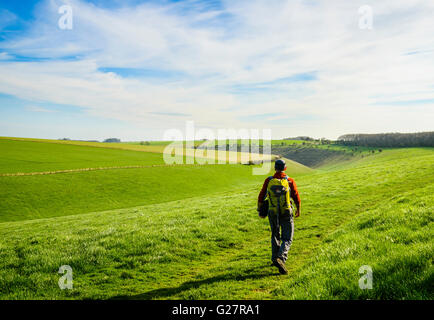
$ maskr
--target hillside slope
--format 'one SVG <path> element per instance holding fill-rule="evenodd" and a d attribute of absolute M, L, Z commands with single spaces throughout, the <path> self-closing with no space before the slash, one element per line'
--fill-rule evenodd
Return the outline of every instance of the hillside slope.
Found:
<path fill-rule="evenodd" d="M 240 189 L 244 185 L 254 182 L 259 182 L 264 178 L 252 175 L 253 166 L 235 165 L 166 165 L 161 154 L 63 143 L 49 142 L 42 140 L 32 141 L 28 139 L 14 140 L 0 139 L 0 222 L 43 218 L 138 206 L 142 205 L 165 202 L 229 190 Z M 288 173 L 293 174 L 309 173 L 311 169 L 292 161 L 288 166 Z"/>
<path fill-rule="evenodd" d="M 432 281 L 432 238 L 430 233 L 432 229 L 432 192 L 434 165 L 434 151 L 430 149 L 405 149 L 385 152 L 329 172 L 322 172 L 296 177 L 303 203 L 302 216 L 296 220 L 295 236 L 288 263 L 290 278 L 278 275 L 270 265 L 268 221 L 257 219 L 256 198 L 260 184 L 254 183 L 237 192 L 227 192 L 135 208 L 30 221 L 0 223 L 0 297 L 28 299 L 91 298 L 176 299 L 259 299 L 312 297 L 317 298 L 433 298 L 432 289 L 425 289 Z M 381 273 L 376 291 L 371 291 L 368 296 L 353 293 L 360 263 L 370 264 Z M 58 270 L 61 265 L 71 265 L 74 273 L 74 289 L 70 291 L 57 288 Z M 370 253 L 355 261 L 356 254 L 363 253 L 363 239 L 367 239 Z M 336 287 L 331 286 L 326 277 L 320 276 L 323 271 L 337 281 Z M 390 261 L 404 272 L 387 272 Z M 407 224 L 408 219 L 406 210 L 411 210 L 413 224 Z M 323 284 L 327 287 L 315 296 L 316 288 Z M 411 250 L 399 260 L 399 250 Z M 397 241 L 384 244 L 386 235 Z M 419 292 L 405 289 L 424 286 Z M 352 246 L 353 232 L 357 247 Z M 403 277 L 410 277 L 409 281 L 400 281 Z M 354 224 L 347 224 L 355 217 Z"/>
<path fill-rule="evenodd" d="M 217 153 L 208 154 L 206 150 L 198 150 L 187 148 L 178 144 L 169 146 L 170 142 L 155 142 L 145 145 L 138 143 L 112 143 L 64 140 L 37 139 L 33 138 L 0 137 L 0 174 L 4 172 L 31 172 L 31 170 L 41 171 L 78 168 L 91 166 L 114 166 L 138 164 L 163 163 L 163 153 L 170 153 L 177 149 L 176 153 L 184 155 L 184 164 L 186 157 L 195 157 L 201 163 L 206 159 L 217 159 Z M 239 163 L 250 160 L 256 162 L 270 158 L 266 155 L 260 155 L 253 153 L 230 151 L 225 152 L 226 161 L 233 163 Z M 192 144 L 200 144 L 198 140 Z M 271 154 L 271 159 L 275 158 Z"/>
<path fill-rule="evenodd" d="M 323 165 L 330 163 L 335 163 L 345 161 L 352 160 L 353 157 L 349 154 L 339 150 L 329 150 L 324 148 L 302 147 L 294 148 L 290 147 L 272 146 L 272 153 L 279 155 L 297 162 L 309 167 L 313 168 L 317 168 Z"/>
<path fill-rule="evenodd" d="M 434 231 L 433 222 L 434 202 L 432 198 L 434 191 L 434 183 L 423 187 L 396 195 L 380 205 L 359 215 L 332 233 L 325 241 L 316 255 L 309 264 L 273 293 L 279 299 L 419 299 L 432 300 L 434 296 L 434 269 L 433 265 L 434 249 Z M 369 266 L 372 271 L 372 290 L 359 290 L 359 280 L 361 276 L 358 271 L 361 266 Z"/>
<path fill-rule="evenodd" d="M 46 140 L 37 141 L 25 140 L 11 140 L 2 138 L 0 141 L 0 174 L 8 173 L 29 172 L 39 172 L 71 169 L 118 166 L 164 164 L 163 156 L 157 153 L 143 152 L 88 146 L 84 145 L 63 144 L 57 143 L 45 142 Z"/>

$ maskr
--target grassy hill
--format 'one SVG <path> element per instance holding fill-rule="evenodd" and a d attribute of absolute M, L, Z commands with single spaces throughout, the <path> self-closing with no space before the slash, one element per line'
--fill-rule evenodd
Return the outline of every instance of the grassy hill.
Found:
<path fill-rule="evenodd" d="M 0 197 L 0 221 L 8 221 L 32 219 L 83 213 L 150 204 L 198 196 L 229 189 L 237 189 L 256 180 L 257 184 L 264 178 L 251 175 L 252 167 L 240 165 L 219 165 L 189 166 L 185 165 L 176 167 L 156 167 L 133 169 L 116 169 L 100 171 L 78 172 L 32 176 L 14 176 L 0 177 L 0 183 L 2 190 Z"/>
<path fill-rule="evenodd" d="M 0 137 L 0 141 L 3 140 L 21 141 L 28 142 L 38 142 L 46 144 L 47 143 L 59 145 L 71 145 L 82 146 L 111 149 L 148 152 L 163 153 L 164 147 L 168 144 L 165 142 L 157 143 L 153 143 L 149 145 L 142 145 L 139 143 L 112 143 L 98 142 L 88 141 L 66 140 L 40 139 L 32 138 L 6 137 Z"/>
<path fill-rule="evenodd" d="M 336 299 L 358 298 L 433 299 L 433 229 L 432 225 L 433 197 L 434 150 L 428 148 L 388 150 L 356 161 L 344 163 L 332 169 L 294 175 L 302 197 L 302 216 L 297 219 L 294 241 L 288 261 L 290 276 L 280 276 L 270 264 L 268 221 L 258 219 L 255 209 L 258 190 L 264 177 L 253 180 L 245 179 L 245 184 L 232 190 L 222 189 L 196 190 L 191 198 L 176 199 L 139 207 L 42 219 L 0 223 L 0 298 L 41 299 L 123 298 L 144 299 L 254 299 L 297 298 Z M 57 285 L 59 265 L 71 265 L 74 273 L 74 290 L 60 290 Z M 363 265 L 371 265 L 374 273 L 373 289 L 365 291 L 358 289 L 359 268 Z M 226 179 L 249 167 L 235 165 Z M 223 174 L 223 170 L 206 176 L 211 183 Z M 134 188 L 125 188 L 122 194 L 127 198 Z M 180 173 L 178 180 L 196 178 L 184 176 Z M 185 184 L 180 189 L 191 190 L 191 185 Z M 216 170 L 227 166 L 209 166 Z M 197 175 L 206 174 L 198 169 Z"/>
<path fill-rule="evenodd" d="M 238 165 L 186 165 L 172 166 L 164 164 L 162 154 L 79 145 L 38 141 L 0 139 L 0 218 L 0 222 L 33 219 L 123 208 L 170 201 L 203 195 L 214 192 L 237 189 L 253 182 L 260 183 L 264 177 L 252 176 L 252 166 Z M 308 172 L 312 170 L 292 161 L 287 167 L 291 174 Z M 34 175 L 19 175 L 5 176 L 4 174 L 19 173 L 39 173 Z M 82 171 L 90 168 L 104 168 L 107 170 Z M 141 166 L 138 168 L 113 168 L 123 166 Z M 61 170 L 77 170 L 65 173 Z"/>
<path fill-rule="evenodd" d="M 383 151 L 377 148 L 358 146 L 351 146 L 328 142 L 327 143 L 323 143 L 315 141 L 306 141 L 284 140 L 286 141 L 273 140 L 271 148 L 272 154 L 279 155 L 285 157 L 312 168 L 323 168 L 331 165 L 333 166 L 342 162 L 354 161 Z"/>
<path fill-rule="evenodd" d="M 279 146 L 277 147 L 272 146 L 272 152 L 274 153 L 293 160 L 299 163 L 301 163 L 309 167 L 316 168 L 323 166 L 330 163 L 334 163 L 352 160 L 352 155 L 342 151 L 334 150 L 328 150 L 323 148 L 301 147 L 294 148 L 282 147 Z"/>
<path fill-rule="evenodd" d="M 137 142 L 117 143 L 111 143 L 65 140 L 57 140 L 26 138 L 0 137 L 0 174 L 5 173 L 64 170 L 77 168 L 125 166 L 159 164 L 164 163 L 163 154 L 173 152 L 172 148 L 165 149 L 171 142 L 158 141 L 150 143 L 150 145 L 143 145 Z M 201 163 L 199 159 L 217 159 L 217 152 L 209 153 L 205 150 L 187 149 L 186 145 L 175 146 L 177 154 L 183 153 L 184 164 L 187 158 L 194 155 L 196 159 L 195 163 Z M 225 151 L 225 155 L 227 163 L 243 163 L 244 159 L 255 161 L 267 159 L 267 155 L 261 156 L 254 153 L 231 151 Z M 197 145 L 204 142 L 196 141 L 191 145 Z"/>
<path fill-rule="evenodd" d="M 16 140 L 0 139 L 0 173 L 36 172 L 95 167 L 125 166 L 130 165 L 141 165 L 164 164 L 162 154 L 147 152 L 140 152 L 125 150 L 106 148 L 98 148 L 91 146 L 39 141 L 25 140 Z"/>

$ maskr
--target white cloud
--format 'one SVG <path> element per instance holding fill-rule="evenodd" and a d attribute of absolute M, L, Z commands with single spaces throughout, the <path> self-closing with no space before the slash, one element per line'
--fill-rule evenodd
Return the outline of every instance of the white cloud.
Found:
<path fill-rule="evenodd" d="M 0 31 L 11 24 L 15 22 L 17 19 L 16 15 L 9 11 L 5 9 L 0 8 Z"/>
<path fill-rule="evenodd" d="M 7 52 L 0 52 L 0 60 L 8 60 L 14 58 L 7 53 Z"/>
<path fill-rule="evenodd" d="M 0 91 L 26 99 L 85 107 L 90 114 L 133 122 L 146 128 L 158 124 L 161 128 L 182 127 L 184 118 L 167 116 L 163 114 L 191 114 L 198 125 L 213 127 L 258 127 L 257 123 L 247 123 L 239 120 L 243 115 L 280 112 L 283 118 L 295 118 L 287 124 L 266 122 L 263 127 L 272 126 L 274 136 L 304 134 L 334 138 L 346 132 L 421 131 L 432 129 L 434 104 L 399 106 L 374 104 L 379 101 L 433 100 L 434 38 L 434 3 L 416 0 L 388 0 L 373 4 L 374 30 L 358 29 L 358 8 L 365 4 L 352 1 L 225 1 L 222 9 L 203 11 L 199 2 L 192 2 L 189 11 L 179 4 L 165 6 L 145 4 L 133 8 L 105 9 L 80 1 L 70 1 L 74 14 L 74 30 L 66 31 L 57 29 L 57 9 L 63 2 L 51 0 L 38 7 L 37 19 L 30 30 L 13 40 L 0 44 L 1 49 L 11 54 L 43 58 L 79 57 L 68 61 L 22 62 L 0 61 L 0 73 L 11 75 L 0 79 Z M 183 75 L 166 81 L 138 78 L 123 78 L 115 74 L 98 71 L 101 67 L 118 68 L 134 68 L 175 71 Z M 306 82 L 280 82 L 276 80 L 316 70 L 318 80 Z M 274 81 L 271 90 L 251 90 L 235 93 L 235 88 Z"/>
<path fill-rule="evenodd" d="M 33 112 L 37 112 L 48 113 L 56 112 L 55 110 L 47 109 L 39 106 L 31 105 L 32 106 L 28 106 L 27 105 L 26 110 Z"/>

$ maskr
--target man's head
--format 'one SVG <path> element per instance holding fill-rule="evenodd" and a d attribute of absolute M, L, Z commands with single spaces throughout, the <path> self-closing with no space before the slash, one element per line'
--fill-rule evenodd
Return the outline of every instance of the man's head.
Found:
<path fill-rule="evenodd" d="M 275 161 L 275 170 L 278 171 L 285 171 L 286 169 L 286 164 L 284 160 L 280 159 L 279 159 Z"/>

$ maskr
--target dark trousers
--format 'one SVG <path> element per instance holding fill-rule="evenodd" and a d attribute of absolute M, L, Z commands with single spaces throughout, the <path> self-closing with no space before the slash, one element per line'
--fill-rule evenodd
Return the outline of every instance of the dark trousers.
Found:
<path fill-rule="evenodd" d="M 283 214 L 276 214 L 272 212 L 269 212 L 268 216 L 271 229 L 271 233 L 272 261 L 273 261 L 277 258 L 279 258 L 285 262 L 287 260 L 288 252 L 291 246 L 293 238 L 294 228 L 294 221 L 292 212 L 287 212 Z"/>

